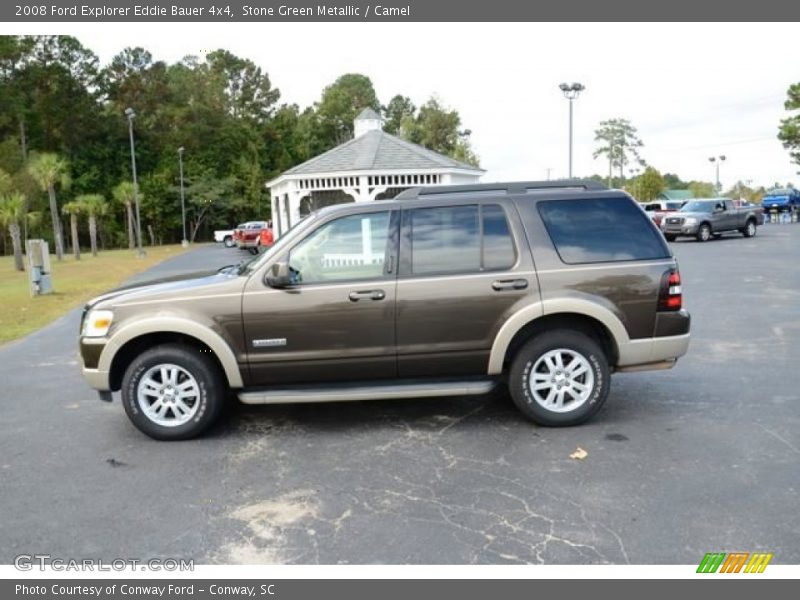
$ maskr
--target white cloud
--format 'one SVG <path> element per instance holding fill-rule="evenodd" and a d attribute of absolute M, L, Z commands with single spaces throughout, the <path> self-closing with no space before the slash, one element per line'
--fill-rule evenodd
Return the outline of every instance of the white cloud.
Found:
<path fill-rule="evenodd" d="M 3 24 L 4 33 L 68 33 L 77 36 L 106 62 L 124 46 L 144 45 L 158 58 L 170 61 L 224 47 L 263 66 L 282 93 L 282 100 L 306 105 L 318 99 L 322 87 L 344 72 L 360 72 L 370 76 L 382 101 L 401 91 L 420 105 L 433 93 L 460 112 L 465 126 L 473 130 L 473 144 L 489 172 L 485 179 L 543 179 L 547 167 L 555 178 L 567 174 L 567 103 L 556 86 L 562 81 L 581 81 L 588 88 L 575 103 L 575 174 L 605 173 L 608 167 L 592 158 L 594 128 L 601 119 L 626 116 L 636 125 L 645 144 L 643 157 L 662 171 L 676 172 L 686 179 L 714 179 L 708 156 L 722 154 L 728 158 L 721 171 L 722 184 L 751 179 L 760 184 L 791 180 L 799 183 L 798 170 L 775 137 L 788 84 L 800 80 L 796 67 L 796 24 L 499 24 L 477 23 L 424 24 L 366 23 L 126 24 Z"/>

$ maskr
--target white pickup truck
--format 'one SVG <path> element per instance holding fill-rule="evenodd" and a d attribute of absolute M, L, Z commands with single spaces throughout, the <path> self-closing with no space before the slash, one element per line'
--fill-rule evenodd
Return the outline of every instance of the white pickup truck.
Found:
<path fill-rule="evenodd" d="M 214 242 L 224 243 L 225 247 L 230 248 L 234 246 L 234 230 L 215 230 L 214 233 Z"/>

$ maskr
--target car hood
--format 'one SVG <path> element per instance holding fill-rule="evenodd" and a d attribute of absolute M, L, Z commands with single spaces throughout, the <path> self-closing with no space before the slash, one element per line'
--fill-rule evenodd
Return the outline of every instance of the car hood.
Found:
<path fill-rule="evenodd" d="M 223 287 L 230 287 L 232 280 L 240 279 L 243 287 L 246 277 L 238 275 L 234 270 L 223 270 L 219 271 L 203 271 L 164 277 L 140 283 L 134 283 L 122 286 L 92 299 L 87 303 L 86 308 L 109 308 L 118 304 L 152 298 L 167 298 L 172 294 L 184 296 L 194 291 L 208 293 L 210 288 Z"/>
<path fill-rule="evenodd" d="M 681 212 L 675 212 L 665 215 L 665 218 L 678 217 L 685 218 L 690 217 L 699 219 L 711 217 L 711 213 L 697 212 Z"/>

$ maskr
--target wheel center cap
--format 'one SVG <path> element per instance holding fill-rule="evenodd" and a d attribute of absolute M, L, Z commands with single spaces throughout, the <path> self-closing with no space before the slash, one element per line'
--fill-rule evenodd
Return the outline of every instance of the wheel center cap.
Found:
<path fill-rule="evenodd" d="M 568 379 L 565 373 L 560 373 L 555 376 L 556 383 L 558 384 L 562 384 L 566 383 Z"/>

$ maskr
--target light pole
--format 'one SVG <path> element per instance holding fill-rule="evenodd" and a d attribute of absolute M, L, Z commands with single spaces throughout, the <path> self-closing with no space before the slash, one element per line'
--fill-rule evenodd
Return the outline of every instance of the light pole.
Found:
<path fill-rule="evenodd" d="M 182 247 L 188 247 L 188 241 L 186 235 L 186 225 L 185 204 L 184 185 L 183 162 L 183 156 L 185 148 L 182 146 L 178 148 L 180 180 L 180 194 L 181 200 L 182 222 Z"/>
<path fill-rule="evenodd" d="M 573 102 L 579 95 L 581 91 L 585 90 L 585 85 L 575 82 L 571 84 L 561 83 L 558 88 L 563 92 L 564 96 L 569 100 L 569 160 L 568 177 L 572 179 L 573 173 Z"/>
<path fill-rule="evenodd" d="M 639 168 L 632 168 L 630 169 L 632 181 L 632 189 L 634 197 L 638 202 L 640 200 L 639 196 L 640 192 L 639 187 L 640 187 L 639 174 L 642 170 Z"/>
<path fill-rule="evenodd" d="M 133 109 L 129 107 L 124 112 L 128 120 L 129 126 L 129 134 L 130 140 L 134 198 L 135 210 L 136 231 L 137 243 L 137 255 L 139 258 L 146 256 L 142 246 L 140 210 L 136 165 L 135 156 L 135 148 L 133 128 L 133 124 L 136 114 Z"/>
<path fill-rule="evenodd" d="M 726 160 L 726 155 L 721 155 L 717 157 L 709 157 L 710 162 L 715 165 L 715 182 L 716 180 L 715 187 L 716 192 L 718 195 L 721 191 L 720 181 L 719 174 L 720 168 L 720 164 Z"/>

